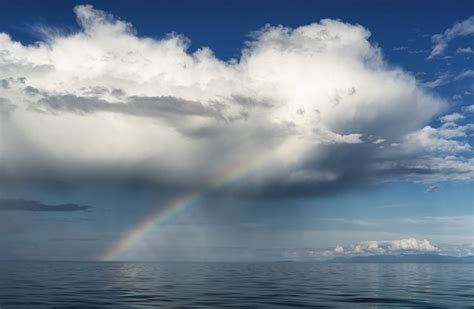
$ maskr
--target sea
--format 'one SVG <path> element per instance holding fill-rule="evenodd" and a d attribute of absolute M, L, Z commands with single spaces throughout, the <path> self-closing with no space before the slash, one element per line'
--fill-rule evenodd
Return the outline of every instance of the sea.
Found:
<path fill-rule="evenodd" d="M 160 308 L 289 308 L 294 307 L 323 308 L 327 307 L 358 308 L 474 308 L 474 264 L 375 264 L 296 262 L 240 262 L 234 263 L 198 262 L 17 262 L 0 262 L 0 308 Z"/>

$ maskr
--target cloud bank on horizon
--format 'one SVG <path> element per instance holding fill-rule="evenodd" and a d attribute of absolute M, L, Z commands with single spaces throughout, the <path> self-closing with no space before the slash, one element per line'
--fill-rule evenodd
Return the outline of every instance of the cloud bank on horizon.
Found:
<path fill-rule="evenodd" d="M 453 256 L 457 257 L 474 255 L 474 244 L 454 245 L 440 244 L 442 245 L 434 245 L 427 239 L 405 238 L 404 239 L 386 240 L 380 240 L 362 241 L 350 244 L 344 246 L 338 245 L 332 249 L 308 250 L 290 250 L 284 253 L 283 256 L 294 259 L 313 259 L 324 260 L 342 257 L 358 257 L 363 256 L 386 255 L 415 254 L 435 254 Z"/>
<path fill-rule="evenodd" d="M 7 33 L 0 33 L 0 182 L 6 184 L 27 182 L 39 184 L 51 183 L 124 182 L 128 181 L 169 188 L 192 189 L 224 172 L 231 166 L 241 165 L 256 158 L 262 158 L 258 171 L 236 185 L 243 192 L 255 192 L 255 188 L 264 193 L 296 195 L 316 194 L 371 181 L 407 180 L 416 181 L 472 180 L 474 176 L 474 160 L 465 154 L 472 150 L 467 138 L 474 125 L 460 125 L 456 121 L 471 116 L 469 107 L 464 114 L 447 114 L 450 103 L 419 83 L 413 75 L 384 61 L 381 49 L 369 41 L 370 31 L 361 26 L 328 19 L 293 29 L 282 26 L 267 26 L 253 33 L 252 40 L 243 48 L 241 58 L 224 61 L 216 58 L 208 46 L 189 53 L 190 39 L 174 33 L 160 39 L 146 38 L 137 35 L 131 24 L 87 5 L 74 8 L 81 29 L 77 33 L 59 34 L 46 28 L 41 29 L 44 40 L 30 46 L 13 41 Z M 439 117 L 441 126 L 433 127 L 429 124 Z"/>

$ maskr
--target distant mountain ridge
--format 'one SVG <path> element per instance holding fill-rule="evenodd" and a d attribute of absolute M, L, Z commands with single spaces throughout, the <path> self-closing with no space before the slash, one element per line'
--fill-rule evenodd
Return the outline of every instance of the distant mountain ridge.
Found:
<path fill-rule="evenodd" d="M 367 256 L 345 257 L 340 257 L 329 260 L 326 262 L 333 263 L 448 263 L 467 264 L 474 263 L 474 255 L 467 256 L 461 257 L 450 256 L 435 254 L 402 254 L 398 255 L 375 255 Z"/>

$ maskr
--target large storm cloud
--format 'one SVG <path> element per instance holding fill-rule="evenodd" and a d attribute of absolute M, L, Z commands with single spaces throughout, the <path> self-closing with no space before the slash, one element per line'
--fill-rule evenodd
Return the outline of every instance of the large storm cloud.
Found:
<path fill-rule="evenodd" d="M 385 61 L 380 48 L 369 40 L 370 32 L 362 26 L 349 24 L 336 20 L 327 20 L 293 29 L 281 26 L 267 26 L 255 32 L 242 51 L 240 59 L 220 60 L 206 46 L 189 53 L 190 39 L 174 34 L 158 39 L 140 37 L 130 24 L 90 6 L 79 6 L 74 8 L 81 31 L 65 35 L 42 28 L 43 41 L 30 45 L 22 45 L 4 33 L 0 34 L 0 177 L 2 183 L 47 183 L 116 182 L 129 181 L 171 188 L 193 188 L 204 185 L 234 166 L 246 167 L 256 161 L 257 172 L 248 174 L 236 187 L 244 191 L 296 195 L 335 190 L 363 182 L 397 179 L 423 180 L 472 179 L 474 162 L 456 154 L 470 150 L 470 145 L 462 139 L 473 128 L 446 121 L 440 128 L 429 127 L 430 122 L 448 109 L 448 102 L 418 84 L 413 75 Z"/>

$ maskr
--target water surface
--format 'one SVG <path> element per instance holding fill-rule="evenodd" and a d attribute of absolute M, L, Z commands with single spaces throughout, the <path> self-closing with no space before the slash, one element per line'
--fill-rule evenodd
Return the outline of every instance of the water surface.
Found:
<path fill-rule="evenodd" d="M 286 307 L 332 307 L 336 306 L 349 308 L 384 307 L 418 307 L 435 308 L 472 307 L 474 303 L 474 266 L 467 264 L 334 264 L 310 263 L 193 263 L 81 262 L 0 262 L 0 309 L 17 308 L 151 308 L 158 306 L 206 308 L 213 307 L 281 308 Z"/>

